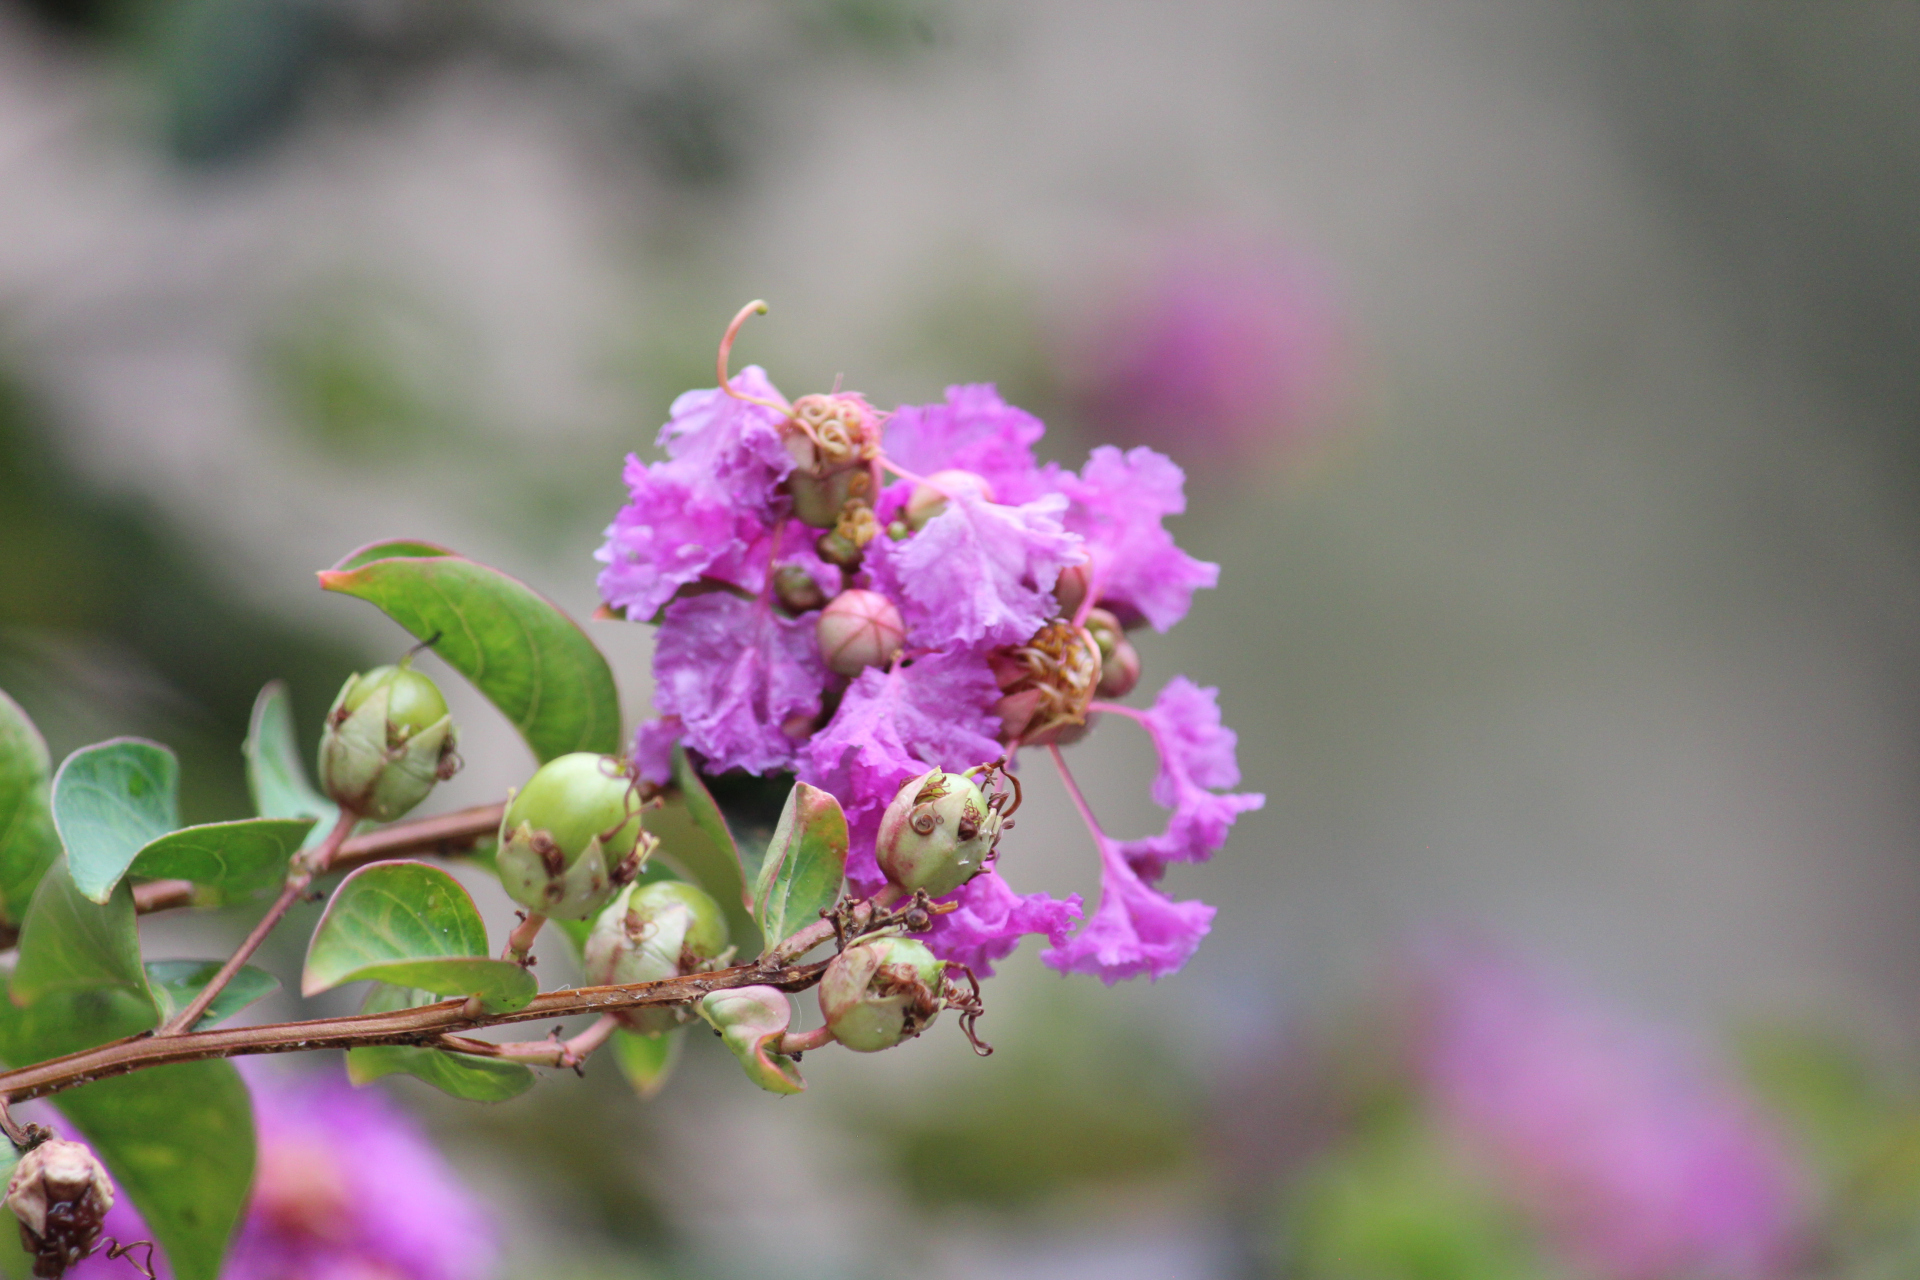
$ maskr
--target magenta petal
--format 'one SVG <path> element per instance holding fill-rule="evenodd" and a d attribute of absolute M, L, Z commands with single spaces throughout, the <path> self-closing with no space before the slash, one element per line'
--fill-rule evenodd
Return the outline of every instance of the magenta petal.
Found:
<path fill-rule="evenodd" d="M 950 500 L 946 508 L 915 535 L 898 543 L 880 539 L 869 545 L 868 564 L 878 588 L 900 603 L 914 643 L 933 648 L 1010 645 L 1028 639 L 1056 610 L 1051 591 L 1061 569 L 1081 560 L 1080 538 L 1063 530 L 1058 519 L 1066 504 L 1060 496 L 1050 494 L 1018 507 L 988 502 L 963 494 Z"/>
<path fill-rule="evenodd" d="M 607 541 L 595 554 L 605 566 L 597 580 L 602 599 L 636 621 L 649 619 L 672 598 L 678 588 L 706 576 L 754 589 L 766 559 L 749 555 L 756 542 L 764 541 L 786 504 L 778 486 L 794 465 L 779 437 L 781 413 L 736 399 L 717 389 L 686 393 L 677 399 L 659 440 L 670 458 L 649 465 L 630 455 L 624 472 L 630 498 L 606 531 Z M 779 396 L 760 370 L 751 367 L 733 378 L 733 386 L 745 393 L 776 400 Z"/>
<path fill-rule="evenodd" d="M 943 469 L 961 469 L 980 475 L 990 484 L 996 502 L 1018 505 L 1044 492 L 1032 449 L 1044 432 L 1044 425 L 1030 413 L 1006 404 L 990 383 L 948 386 L 944 404 L 899 407 L 887 421 L 884 442 L 886 454 L 905 468 L 924 476 Z"/>
<path fill-rule="evenodd" d="M 1197 560 L 1180 550 L 1163 526 L 1163 517 L 1185 511 L 1184 475 L 1176 464 L 1151 449 L 1139 447 L 1123 453 L 1113 446 L 1096 447 L 1080 474 L 1057 470 L 1052 476 L 1055 486 L 1071 500 L 1062 524 L 1085 539 L 1103 604 L 1136 613 L 1163 633 L 1187 614 L 1194 590 L 1217 586 L 1220 566 Z"/>
<path fill-rule="evenodd" d="M 1160 835 L 1116 842 L 1116 847 L 1146 880 L 1158 880 L 1168 863 L 1205 861 L 1224 843 L 1238 814 L 1264 807 L 1264 796 L 1256 793 L 1217 794 L 1207 788 L 1233 786 L 1241 779 L 1236 757 L 1237 735 L 1221 723 L 1216 688 L 1199 688 L 1184 676 L 1176 676 L 1159 694 L 1152 708 L 1140 714 L 1162 758 L 1151 792 L 1156 802 L 1173 810 L 1166 830 Z"/>
<path fill-rule="evenodd" d="M 974 878 L 951 895 L 959 909 L 936 917 L 933 929 L 920 937 L 940 958 L 969 966 L 979 978 L 993 975 L 992 963 L 1011 954 L 1025 935 L 1043 934 L 1055 948 L 1065 944 L 1073 924 L 1083 916 L 1081 898 L 1076 893 L 1061 901 L 1042 893 L 1023 895 L 1015 893 L 997 872 L 989 871 Z"/>
<path fill-rule="evenodd" d="M 1073 939 L 1042 954 L 1042 961 L 1060 971 L 1098 975 L 1107 985 L 1144 974 L 1156 979 L 1179 970 L 1209 930 L 1216 909 L 1198 901 L 1176 902 L 1142 881 L 1112 841 L 1099 839 L 1103 875 L 1100 903 L 1089 923 Z"/>
<path fill-rule="evenodd" d="M 804 730 L 818 711 L 827 674 L 814 638 L 815 613 L 788 619 L 762 601 L 746 600 L 725 591 L 679 599 L 667 607 L 654 652 L 655 706 L 663 715 L 679 717 L 686 746 L 700 753 L 714 772 L 738 767 L 759 775 L 789 765 L 797 742 L 788 729 Z"/>
<path fill-rule="evenodd" d="M 636 731 L 632 747 L 632 758 L 639 775 L 645 781 L 658 786 L 665 786 L 672 778 L 672 751 L 684 733 L 684 728 L 677 717 L 663 717 L 643 722 Z"/>

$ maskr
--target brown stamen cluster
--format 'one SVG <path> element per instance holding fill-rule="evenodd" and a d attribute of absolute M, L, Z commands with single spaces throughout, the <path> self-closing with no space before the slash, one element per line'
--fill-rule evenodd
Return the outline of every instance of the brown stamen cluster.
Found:
<path fill-rule="evenodd" d="M 1101 653 L 1088 631 L 1064 620 L 1056 619 L 1044 624 L 1026 644 L 997 651 L 989 658 L 1004 695 L 995 708 L 1003 723 L 1003 740 L 1030 745 L 1044 745 L 1059 741 L 1062 731 L 1083 725 L 1101 676 Z"/>
<path fill-rule="evenodd" d="M 817 477 L 871 462 L 878 454 L 880 435 L 879 418 L 863 398 L 856 393 L 808 394 L 792 402 L 787 426 L 812 447 L 795 449 L 796 437 L 789 435 L 789 445 L 802 469 Z"/>

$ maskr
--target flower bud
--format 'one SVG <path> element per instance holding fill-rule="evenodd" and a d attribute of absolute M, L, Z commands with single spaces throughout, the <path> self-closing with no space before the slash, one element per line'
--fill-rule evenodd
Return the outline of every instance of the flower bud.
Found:
<path fill-rule="evenodd" d="M 635 783 L 620 758 L 583 752 L 560 756 L 542 766 L 521 790 L 511 796 L 500 829 L 496 866 L 508 894 L 530 910 L 557 919 L 586 919 L 594 914 L 617 883 L 630 880 L 646 860 L 654 840 L 643 831 Z"/>
<path fill-rule="evenodd" d="M 322 787 L 337 804 L 364 817 L 383 822 L 399 818 L 423 800 L 437 782 L 451 777 L 460 766 L 452 723 L 444 699 L 432 680 L 403 662 L 348 677 L 328 716 L 318 758 Z"/>
<path fill-rule="evenodd" d="M 773 1093 L 792 1094 L 805 1090 L 805 1083 L 792 1059 L 777 1052 L 777 1046 L 791 1022 L 792 1010 L 788 996 L 772 986 L 750 986 L 714 992 L 703 998 L 697 1010 L 741 1062 L 746 1074 L 759 1086 Z"/>
<path fill-rule="evenodd" d="M 106 1170 L 86 1145 L 53 1138 L 33 1147 L 20 1158 L 6 1186 L 6 1204 L 19 1221 L 22 1246 L 35 1257 L 34 1276 L 58 1277 L 92 1252 L 105 1216 L 115 1202 L 114 1186 Z"/>
<path fill-rule="evenodd" d="M 1137 685 L 1140 674 L 1140 661 L 1137 652 L 1126 637 L 1118 618 L 1107 610 L 1097 608 L 1089 611 L 1086 623 L 1088 634 L 1093 638 L 1101 657 L 1101 674 L 1097 689 L 1099 696 L 1112 698 L 1123 697 Z"/>
<path fill-rule="evenodd" d="M 678 880 L 662 880 L 643 885 L 629 884 L 602 910 L 583 948 L 583 968 L 589 981 L 596 984 L 626 984 L 655 981 L 705 969 L 728 954 L 728 928 L 720 906 L 700 888 Z M 613 1016 L 628 1028 L 648 1035 L 673 1029 L 682 1019 L 677 1009 L 634 1009 L 617 1011 Z"/>
<path fill-rule="evenodd" d="M 897 607 L 881 593 L 856 589 L 843 592 L 824 608 L 817 623 L 817 636 L 820 652 L 830 670 L 842 675 L 854 676 L 867 666 L 885 666 L 899 652 L 905 637 L 905 627 Z"/>
<path fill-rule="evenodd" d="M 815 542 L 815 550 L 822 560 L 851 572 L 859 567 L 863 558 L 863 547 L 840 533 L 836 528 L 823 532 Z"/>
<path fill-rule="evenodd" d="M 963 470 L 949 469 L 935 472 L 912 491 L 903 514 L 907 525 L 916 532 L 945 510 L 950 495 L 969 493 L 985 501 L 993 501 L 994 495 L 989 483 L 977 474 Z"/>
<path fill-rule="evenodd" d="M 1092 566 L 1088 560 L 1062 568 L 1056 580 L 1053 593 L 1059 605 L 1059 616 L 1071 620 L 1078 612 L 1092 584 Z"/>
<path fill-rule="evenodd" d="M 788 564 L 780 567 L 775 571 L 773 591 L 781 605 L 791 613 L 798 614 L 818 609 L 826 603 L 826 595 L 812 575 L 802 565 Z"/>
<path fill-rule="evenodd" d="M 828 1028 L 839 1043 L 856 1052 L 872 1052 L 890 1048 L 917 1035 L 933 1022 L 944 1004 L 945 966 L 922 942 L 906 938 L 880 937 L 851 946 L 830 963 L 819 986 L 819 1004 Z"/>
<path fill-rule="evenodd" d="M 923 889 L 936 898 L 947 894 L 985 870 L 992 859 L 1001 827 L 1001 815 L 969 778 L 935 769 L 907 783 L 896 795 L 882 816 L 877 838 L 877 861 L 889 881 L 911 892 Z"/>

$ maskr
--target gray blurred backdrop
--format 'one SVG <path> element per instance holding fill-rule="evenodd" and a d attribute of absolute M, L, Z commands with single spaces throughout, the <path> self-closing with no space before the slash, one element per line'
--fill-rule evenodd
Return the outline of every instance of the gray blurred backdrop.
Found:
<path fill-rule="evenodd" d="M 1652 1015 L 1702 1027 L 1765 1015 L 1828 1022 L 1903 1059 L 1920 1027 L 1920 797 L 1916 797 L 1920 526 L 1920 10 L 1892 2 L 1312 0 L 1033 4 L 866 0 L 701 4 L 662 0 L 18 0 L 0 9 L 0 680 L 44 726 L 56 754 L 115 732 L 151 733 L 182 748 L 191 818 L 240 813 L 238 742 L 257 685 L 288 675 L 309 731 L 351 664 L 390 659 L 404 641 L 373 609 L 317 591 L 311 572 L 379 536 L 432 538 L 522 575 L 583 617 L 595 606 L 593 548 L 621 498 L 620 459 L 650 442 L 678 390 L 711 384 L 713 343 L 740 302 L 771 300 L 738 349 L 793 396 L 845 379 L 882 405 L 936 398 L 949 381 L 991 381 L 1050 422 L 1046 454 L 1073 464 L 1111 432 L 1082 373 L 1126 287 L 1184 244 L 1258 245 L 1310 265 L 1340 323 L 1340 356 L 1316 419 L 1222 446 L 1202 422 L 1162 422 L 1155 444 L 1192 465 L 1181 543 L 1224 571 L 1176 632 L 1141 643 L 1150 687 L 1179 671 L 1219 687 L 1249 786 L 1269 796 L 1211 866 L 1175 870 L 1173 890 L 1220 904 L 1214 935 L 1184 973 L 1112 992 L 1044 970 L 1028 944 L 991 989 L 995 1058 L 977 1062 L 950 1027 L 880 1060 L 821 1054 L 800 1100 L 759 1095 L 702 1044 L 660 1100 L 642 1107 L 603 1068 L 485 1111 L 401 1085 L 512 1225 L 515 1275 L 639 1275 L 1216 1276 L 1244 1266 L 1223 1215 L 1242 1171 L 1208 1135 L 1243 1122 L 1218 1084 L 1375 981 L 1410 941 L 1462 929 L 1516 942 Z M 1091 892 L 1094 860 L 1055 786 L 1039 781 L 1007 854 L 1030 887 Z M 1077 748 L 1080 776 L 1116 831 L 1145 830 L 1147 751 L 1118 725 Z M 460 689 L 469 770 L 432 803 L 449 808 L 500 796 L 532 763 L 493 712 Z M 636 720 L 649 697 L 646 628 L 594 623 Z M 183 952 L 237 920 L 156 923 Z"/>

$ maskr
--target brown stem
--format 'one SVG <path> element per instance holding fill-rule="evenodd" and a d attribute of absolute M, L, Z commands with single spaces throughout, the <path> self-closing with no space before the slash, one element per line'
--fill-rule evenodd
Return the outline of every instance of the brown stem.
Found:
<path fill-rule="evenodd" d="M 818 982 L 826 968 L 825 962 L 802 966 L 757 963 L 643 983 L 587 987 L 543 993 L 521 1009 L 507 1013 L 467 1015 L 465 998 L 455 998 L 407 1010 L 238 1028 L 219 1028 L 170 1036 L 141 1034 L 0 1074 L 0 1099 L 18 1102 L 146 1068 L 180 1062 L 248 1055 L 393 1044 L 433 1046 L 446 1036 L 490 1026 L 625 1009 L 667 1007 L 694 1003 L 713 991 L 765 985 L 790 993 L 807 989 Z"/>
<path fill-rule="evenodd" d="M 158 1030 L 157 1037 L 174 1037 L 190 1030 L 225 987 L 259 948 L 291 907 L 303 895 L 315 875 L 325 872 L 358 820 L 358 814 L 343 809 L 332 830 L 311 857 L 296 855 L 281 894 L 236 950 L 190 1003 Z"/>
<path fill-rule="evenodd" d="M 579 1069 L 587 1057 L 603 1045 L 622 1024 L 613 1014 L 605 1014 L 584 1030 L 570 1039 L 560 1040 L 557 1027 L 555 1033 L 542 1041 L 520 1042 L 491 1042 L 453 1035 L 442 1036 L 436 1046 L 458 1052 L 548 1066 Z"/>

